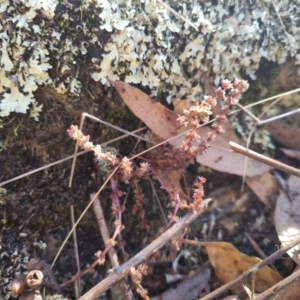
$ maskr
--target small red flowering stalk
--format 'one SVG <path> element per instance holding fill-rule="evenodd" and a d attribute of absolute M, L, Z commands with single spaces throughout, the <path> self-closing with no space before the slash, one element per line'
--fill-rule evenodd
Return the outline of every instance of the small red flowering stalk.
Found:
<path fill-rule="evenodd" d="M 167 227 L 177 220 L 177 210 L 186 208 L 195 211 L 202 210 L 204 206 L 203 202 L 204 192 L 203 186 L 206 180 L 202 177 L 198 177 L 198 181 L 195 185 L 193 196 L 193 200 L 190 204 L 181 199 L 178 190 L 166 172 L 170 170 L 184 170 L 191 163 L 193 163 L 197 155 L 202 155 L 206 153 L 210 145 L 209 143 L 215 139 L 217 134 L 225 132 L 221 124 L 227 121 L 227 116 L 230 112 L 230 107 L 238 103 L 238 97 L 249 88 L 247 81 L 236 79 L 232 82 L 228 80 L 223 80 L 220 87 L 216 90 L 214 96 L 205 96 L 203 101 L 183 111 L 183 114 L 178 116 L 176 128 L 173 134 L 178 134 L 179 130 L 185 128 L 190 129 L 181 145 L 175 149 L 167 146 L 162 159 L 155 161 L 159 161 L 158 166 L 150 165 L 147 163 L 141 163 L 139 167 L 133 168 L 132 161 L 125 157 L 120 161 L 116 156 L 109 152 L 103 153 L 100 145 L 93 145 L 89 136 L 85 136 L 76 126 L 72 125 L 68 131 L 69 136 L 78 142 L 80 147 L 86 150 L 93 150 L 97 159 L 108 159 L 113 167 L 118 169 L 118 173 L 111 178 L 112 198 L 112 208 L 115 215 L 115 230 L 112 238 L 109 244 L 105 247 L 104 251 L 99 253 L 99 261 L 104 262 L 104 256 L 110 247 L 114 246 L 116 237 L 124 227 L 122 224 L 122 214 L 124 207 L 120 205 L 119 194 L 117 187 L 118 179 L 128 183 L 133 174 L 140 178 L 146 174 L 149 169 L 169 195 L 174 204 L 174 208 L 173 212 L 169 217 L 170 220 Z M 223 115 L 217 115 L 212 126 L 212 130 L 208 133 L 206 137 L 201 137 L 198 133 L 198 128 L 209 121 L 210 116 L 213 114 L 212 109 L 218 102 L 222 102 Z"/>
<path fill-rule="evenodd" d="M 179 148 L 173 148 L 173 155 L 179 156 L 181 157 L 180 161 L 185 161 L 187 166 L 197 155 L 201 155 L 206 153 L 209 147 L 209 142 L 213 141 L 216 137 L 216 134 L 225 132 L 222 126 L 222 123 L 227 122 L 227 117 L 230 113 L 230 106 L 238 104 L 238 97 L 249 88 L 249 84 L 244 80 L 235 79 L 233 83 L 226 79 L 221 82 L 222 87 L 219 87 L 215 92 L 215 96 L 205 96 L 203 101 L 194 105 L 187 110 L 183 109 L 183 114 L 178 116 L 176 129 L 172 134 L 177 135 L 180 128 L 187 127 L 193 128 L 186 134 L 186 137 Z M 212 109 L 219 102 L 223 102 L 223 106 L 222 109 L 224 114 L 216 116 L 214 123 L 212 125 L 213 130 L 205 137 L 201 137 L 197 132 L 198 128 L 209 121 L 209 117 L 213 114 Z"/>
<path fill-rule="evenodd" d="M 122 213 L 125 208 L 120 204 L 119 197 L 119 192 L 117 186 L 119 179 L 124 182 L 128 183 L 131 178 L 134 174 L 132 163 L 127 157 L 123 157 L 121 161 L 115 155 L 110 152 L 102 152 L 102 149 L 100 145 L 94 145 L 90 140 L 90 135 L 84 135 L 81 130 L 78 129 L 78 126 L 71 125 L 69 130 L 67 130 L 69 137 L 77 141 L 81 148 L 87 151 L 93 151 L 97 159 L 109 160 L 113 168 L 118 168 L 118 174 L 112 177 L 110 181 L 111 185 L 112 193 L 112 209 L 114 213 L 115 217 L 115 229 L 112 237 L 109 241 L 104 250 L 97 253 L 98 261 L 99 264 L 103 264 L 105 261 L 105 255 L 111 247 L 115 246 L 116 242 L 115 240 L 117 236 L 122 230 L 125 227 L 122 223 Z M 144 176 L 147 172 L 149 168 L 149 164 L 147 163 L 141 163 L 140 167 L 136 167 L 135 172 L 138 177 Z"/>
<path fill-rule="evenodd" d="M 90 140 L 90 136 L 88 135 L 84 135 L 82 131 L 78 129 L 78 126 L 71 125 L 69 130 L 67 130 L 68 136 L 74 140 L 78 141 L 78 145 L 83 149 L 87 151 L 93 151 L 97 159 L 101 159 L 108 160 L 111 162 L 112 166 L 117 165 L 119 162 L 118 158 L 114 155 L 109 152 L 107 152 L 103 153 L 100 145 L 96 145 L 96 147 Z"/>
<path fill-rule="evenodd" d="M 210 146 L 210 142 L 214 140 L 217 134 L 225 132 L 221 124 L 227 121 L 227 117 L 230 113 L 230 107 L 238 103 L 240 95 L 248 89 L 249 85 L 247 81 L 236 79 L 232 82 L 228 80 L 223 80 L 220 87 L 215 91 L 215 96 L 205 96 L 203 101 L 194 105 L 188 109 L 183 110 L 183 114 L 178 116 L 176 129 L 172 134 L 177 135 L 180 129 L 186 128 L 191 130 L 186 134 L 185 139 L 179 147 L 175 148 L 165 154 L 166 160 L 165 164 L 166 168 L 162 167 L 158 170 L 151 167 L 152 172 L 161 183 L 163 188 L 166 189 L 175 205 L 173 213 L 170 217 L 170 221 L 168 226 L 177 219 L 176 215 L 180 208 L 187 208 L 193 211 L 198 211 L 203 209 L 203 200 L 204 194 L 203 185 L 206 180 L 200 176 L 196 185 L 193 196 L 193 202 L 188 204 L 180 199 L 179 192 L 176 188 L 172 188 L 163 184 L 168 176 L 164 171 L 170 170 L 170 166 L 177 170 L 184 170 L 189 164 L 194 162 L 196 156 L 205 154 Z M 212 126 L 212 131 L 209 132 L 206 137 L 201 137 L 198 133 L 198 128 L 204 124 L 208 123 L 209 119 L 212 114 L 212 108 L 221 101 L 223 114 L 217 115 Z"/>

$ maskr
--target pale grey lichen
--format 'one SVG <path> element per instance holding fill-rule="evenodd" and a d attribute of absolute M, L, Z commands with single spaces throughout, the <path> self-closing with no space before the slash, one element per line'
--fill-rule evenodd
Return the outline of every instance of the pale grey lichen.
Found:
<path fill-rule="evenodd" d="M 140 84 L 149 87 L 154 95 L 159 91 L 164 91 L 168 101 L 185 96 L 197 101 L 202 90 L 200 82 L 202 71 L 215 78 L 215 84 L 219 84 L 221 79 L 239 77 L 247 75 L 253 80 L 262 58 L 280 63 L 284 62 L 289 56 L 294 56 L 297 64 L 300 64 L 299 1 L 295 0 L 272 1 L 244 1 L 240 0 L 216 1 L 204 1 L 186 0 L 178 2 L 163 1 L 184 18 L 200 29 L 196 30 L 187 23 L 178 18 L 157 1 L 153 0 L 134 1 L 130 0 L 119 0 L 115 1 L 101 0 L 92 1 L 84 0 L 80 2 L 31 0 L 3 0 L 0 4 L 0 117 L 8 116 L 11 111 L 25 113 L 35 102 L 34 93 L 40 84 L 54 87 L 60 93 L 80 94 L 83 83 L 80 79 L 80 57 L 88 57 L 88 72 L 93 79 L 107 85 L 107 78 L 114 80 L 123 79 L 129 83 Z M 273 1 L 285 27 L 283 28 L 273 7 Z M 76 22 L 73 34 L 69 34 L 69 24 Z M 92 47 L 100 50 L 91 52 Z M 103 34 L 109 37 L 102 40 Z M 36 111 L 33 115 L 37 121 Z"/>

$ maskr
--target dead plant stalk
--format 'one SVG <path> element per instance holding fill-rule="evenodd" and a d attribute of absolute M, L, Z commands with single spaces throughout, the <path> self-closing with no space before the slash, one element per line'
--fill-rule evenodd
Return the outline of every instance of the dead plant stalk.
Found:
<path fill-rule="evenodd" d="M 179 232 L 185 228 L 192 222 L 198 218 L 202 214 L 202 210 L 194 213 L 189 213 L 182 218 L 169 229 L 162 234 L 156 239 L 133 257 L 119 267 L 113 268 L 111 273 L 103 280 L 81 297 L 79 300 L 90 300 L 94 299 L 110 288 L 114 284 L 126 276 L 130 271 L 130 269 L 144 263 L 149 256 L 157 251 L 165 244 L 174 236 Z"/>

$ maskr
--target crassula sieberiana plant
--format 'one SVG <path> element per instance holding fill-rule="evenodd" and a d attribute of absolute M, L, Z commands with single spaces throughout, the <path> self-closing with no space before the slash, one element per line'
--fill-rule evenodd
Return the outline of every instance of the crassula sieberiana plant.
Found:
<path fill-rule="evenodd" d="M 110 180 L 112 193 L 112 206 L 115 217 L 115 224 L 116 228 L 110 243 L 103 252 L 99 252 L 99 260 L 104 263 L 104 255 L 109 247 L 115 244 L 114 240 L 123 227 L 122 220 L 122 213 L 125 208 L 120 204 L 118 183 L 123 182 L 128 183 L 134 178 L 140 178 L 144 176 L 152 176 L 161 183 L 162 188 L 166 190 L 174 207 L 173 212 L 169 214 L 169 223 L 167 227 L 177 220 L 177 214 L 179 209 L 187 209 L 193 211 L 201 211 L 204 207 L 203 199 L 204 195 L 203 185 L 206 181 L 204 177 L 199 177 L 194 190 L 192 200 L 188 201 L 180 196 L 179 191 L 169 177 L 169 184 L 166 183 L 168 178 L 168 172 L 173 170 L 180 171 L 184 171 L 189 164 L 194 163 L 196 156 L 205 154 L 209 150 L 210 142 L 214 140 L 216 135 L 224 132 L 222 123 L 227 122 L 227 116 L 230 112 L 230 107 L 238 103 L 238 99 L 242 93 L 248 89 L 248 83 L 243 80 L 235 79 L 234 81 L 224 80 L 221 83 L 221 87 L 216 90 L 214 96 L 205 96 L 203 101 L 192 106 L 188 109 L 185 109 L 182 114 L 178 115 L 176 127 L 172 133 L 174 137 L 181 128 L 189 128 L 184 140 L 179 147 L 166 147 L 161 151 L 153 154 L 152 159 L 150 154 L 149 160 L 155 162 L 142 162 L 138 164 L 134 161 L 126 157 L 121 158 L 110 152 L 103 152 L 100 145 L 94 145 L 90 140 L 90 136 L 84 135 L 82 131 L 76 126 L 72 125 L 68 131 L 69 137 L 77 141 L 80 147 L 86 150 L 93 151 L 97 159 L 109 161 L 116 172 L 113 175 Z M 212 108 L 221 102 L 223 114 L 216 116 L 211 126 L 211 131 L 205 136 L 199 136 L 197 129 L 202 125 L 207 123 L 212 113 Z M 154 163 L 158 160 L 162 162 L 160 165 Z"/>

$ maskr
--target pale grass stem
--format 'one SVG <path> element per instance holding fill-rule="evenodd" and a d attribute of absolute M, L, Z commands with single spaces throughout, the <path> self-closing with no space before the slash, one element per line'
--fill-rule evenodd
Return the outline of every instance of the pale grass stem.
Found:
<path fill-rule="evenodd" d="M 103 184 L 86 207 L 77 220 L 74 225 L 71 229 L 61 246 L 56 255 L 52 263 L 51 267 L 53 268 L 54 265 L 57 259 L 61 252 L 68 240 L 71 235 L 87 211 L 93 203 L 100 193 L 104 188 L 118 169 L 118 168 L 119 167 L 115 168 L 107 178 Z"/>
<path fill-rule="evenodd" d="M 297 169 L 282 163 L 253 151 L 233 142 L 230 141 L 229 144 L 231 148 L 234 152 L 239 153 L 261 162 L 270 166 L 288 173 L 295 176 L 300 177 L 300 170 Z"/>

